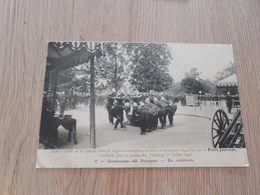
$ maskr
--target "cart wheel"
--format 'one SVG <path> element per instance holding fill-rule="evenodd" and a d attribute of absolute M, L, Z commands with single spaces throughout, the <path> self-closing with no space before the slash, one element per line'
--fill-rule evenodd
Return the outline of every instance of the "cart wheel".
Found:
<path fill-rule="evenodd" d="M 222 109 L 218 109 L 220 110 L 217 110 L 213 117 L 212 124 L 212 141 L 214 148 L 218 148 L 219 146 L 219 141 L 221 136 L 227 128 L 229 125 L 229 120 L 227 115 Z"/>

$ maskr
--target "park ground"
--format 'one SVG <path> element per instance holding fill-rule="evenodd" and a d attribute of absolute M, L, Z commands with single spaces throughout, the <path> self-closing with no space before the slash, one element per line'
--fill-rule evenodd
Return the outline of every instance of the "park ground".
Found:
<path fill-rule="evenodd" d="M 178 104 L 178 108 L 174 117 L 174 126 L 166 129 L 159 129 L 150 133 L 146 133 L 146 135 L 140 135 L 140 128 L 128 125 L 126 129 L 122 129 L 114 130 L 108 121 L 107 111 L 104 106 L 97 106 L 95 115 L 96 121 L 96 148 L 166 148 L 172 147 L 177 148 L 203 148 L 212 147 L 211 125 L 213 116 L 216 110 L 222 108 L 227 114 L 227 109 L 223 102 L 223 106 L 218 107 L 215 105 L 211 105 L 207 104 L 200 107 L 196 107 L 182 106 Z M 65 111 L 65 114 L 71 114 L 77 121 L 77 134 L 78 144 L 74 146 L 73 142 L 67 142 L 68 131 L 61 127 L 59 127 L 59 149 L 71 149 L 90 148 L 89 115 L 89 107 L 81 105 L 77 109 Z M 231 120 L 236 110 L 233 109 L 232 113 L 227 115 Z"/>

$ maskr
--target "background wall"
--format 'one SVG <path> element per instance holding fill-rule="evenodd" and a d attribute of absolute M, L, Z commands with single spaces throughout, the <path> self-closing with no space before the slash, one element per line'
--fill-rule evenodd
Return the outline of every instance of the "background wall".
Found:
<path fill-rule="evenodd" d="M 0 194 L 244 194 L 256 194 L 260 192 L 260 157 L 258 148 L 260 147 L 259 114 L 260 106 L 259 89 L 260 79 L 259 75 L 260 47 L 260 0 L 224 0 L 220 1 L 212 0 L 82 0 L 50 0 L 40 1 L 26 0 L 22 1 L 10 0 L 0 0 L 0 40 L 0 117 Z M 139 42 L 205 43 L 228 43 L 233 45 L 243 112 L 246 140 L 250 165 L 248 168 L 174 168 L 102 169 L 36 169 L 35 166 L 44 78 L 47 47 L 47 42 L 52 40 L 69 41 L 116 41 Z"/>

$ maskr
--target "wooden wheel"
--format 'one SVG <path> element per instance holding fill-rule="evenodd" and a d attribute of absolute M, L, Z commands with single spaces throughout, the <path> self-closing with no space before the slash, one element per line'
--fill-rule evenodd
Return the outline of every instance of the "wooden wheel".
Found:
<path fill-rule="evenodd" d="M 217 110 L 213 117 L 212 124 L 212 141 L 214 149 L 219 147 L 219 141 L 221 136 L 227 128 L 229 125 L 229 120 L 227 115 L 223 110 L 219 109 L 220 110 Z"/>

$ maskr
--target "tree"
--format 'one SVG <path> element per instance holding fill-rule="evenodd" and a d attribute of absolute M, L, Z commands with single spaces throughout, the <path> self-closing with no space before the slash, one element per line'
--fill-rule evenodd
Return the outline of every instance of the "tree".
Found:
<path fill-rule="evenodd" d="M 152 44 L 154 43 L 140 44 L 136 43 L 136 44 L 125 45 L 125 48 L 132 63 L 129 65 L 128 72 L 130 73 L 130 77 L 129 82 L 134 86 L 135 86 L 138 91 L 143 92 L 147 92 L 151 90 L 159 91 L 160 92 L 168 89 L 172 82 L 172 78 L 169 73 L 168 69 L 168 65 L 169 65 L 172 59 L 171 53 L 169 47 L 165 44 Z"/>
<path fill-rule="evenodd" d="M 182 95 L 186 92 L 184 92 L 180 82 L 175 83 L 174 81 L 173 81 L 169 89 L 165 91 L 164 92 L 164 93 L 174 95 Z"/>
<path fill-rule="evenodd" d="M 59 91 L 66 91 L 67 93 L 73 91 L 71 90 L 75 90 L 82 93 L 88 93 L 90 90 L 90 64 L 88 63 L 83 63 L 83 64 L 64 70 L 60 72 L 59 71 L 58 82 L 58 87 Z M 97 76 L 95 79 L 95 88 L 98 90 L 102 90 L 106 89 L 106 86 L 101 82 L 102 80 Z M 97 67 L 96 69 L 95 67 L 96 71 L 97 73 Z"/>
<path fill-rule="evenodd" d="M 215 84 L 208 79 L 204 80 L 202 80 L 202 84 L 203 82 L 204 89 L 203 93 L 206 94 L 204 93 L 216 94 L 216 88 Z"/>
<path fill-rule="evenodd" d="M 203 80 L 199 77 L 201 73 L 200 72 L 199 73 L 197 68 L 191 68 L 190 72 L 185 73 L 185 75 L 186 77 L 181 81 L 181 85 L 184 92 L 190 94 L 199 94 L 199 91 L 202 91 L 202 93 L 209 93 L 214 94 L 216 91 L 214 84 L 209 80 Z"/>
<path fill-rule="evenodd" d="M 185 75 L 185 77 L 190 77 L 196 79 L 200 79 L 200 76 L 201 72 L 198 72 L 198 68 L 191 68 L 190 72 L 186 72 Z"/>
<path fill-rule="evenodd" d="M 126 80 L 127 79 L 126 64 L 128 62 L 126 58 L 128 56 L 126 56 L 124 48 L 122 47 L 122 43 L 106 43 L 105 46 L 106 50 L 105 51 L 105 56 L 101 57 L 98 61 L 96 65 L 97 70 L 96 72 L 97 78 L 102 80 L 102 78 L 105 82 L 103 83 L 104 87 L 108 87 L 113 88 L 115 89 L 117 94 L 118 91 L 122 86 Z"/>
<path fill-rule="evenodd" d="M 199 91 L 205 91 L 205 88 L 203 84 L 200 80 L 196 80 L 196 79 L 191 77 L 187 77 L 183 79 L 182 78 L 181 85 L 185 93 L 192 94 L 199 94 Z"/>
<path fill-rule="evenodd" d="M 77 91 L 86 92 L 88 91 L 87 87 L 88 89 L 87 83 L 89 82 L 89 78 L 86 78 L 87 74 L 85 74 L 86 67 L 85 69 L 82 70 L 77 67 L 73 67 L 59 72 L 57 82 L 58 87 L 58 91 L 64 91 L 67 93 L 72 92 L 70 91 L 76 88 L 79 88 L 79 90 Z M 79 72 L 81 72 L 84 70 L 84 74 Z M 81 88 L 84 88 L 84 90 L 81 90 Z M 82 81 L 85 80 L 86 82 Z"/>
<path fill-rule="evenodd" d="M 236 74 L 235 65 L 235 63 L 234 62 L 230 62 L 227 67 L 225 67 L 223 71 L 217 72 L 217 74 L 215 78 L 216 78 L 216 82 L 217 81 L 224 79 L 229 76 L 234 75 L 232 74 Z"/>
<path fill-rule="evenodd" d="M 142 43 L 105 43 L 105 55 L 98 59 L 95 64 L 95 89 L 101 91 L 108 88 L 112 89 L 113 88 L 118 91 L 127 84 L 130 84 L 140 92 L 146 92 L 151 90 L 160 91 L 165 91 L 170 87 L 172 80 L 168 70 L 168 66 L 172 59 L 171 52 L 167 44 L 154 44 L 150 43 L 146 44 Z M 70 87 L 74 86 L 78 89 L 83 92 L 89 91 L 90 68 L 88 63 L 86 63 L 73 68 L 72 73 L 70 69 L 67 74 L 68 78 L 62 78 L 68 82 Z"/>

